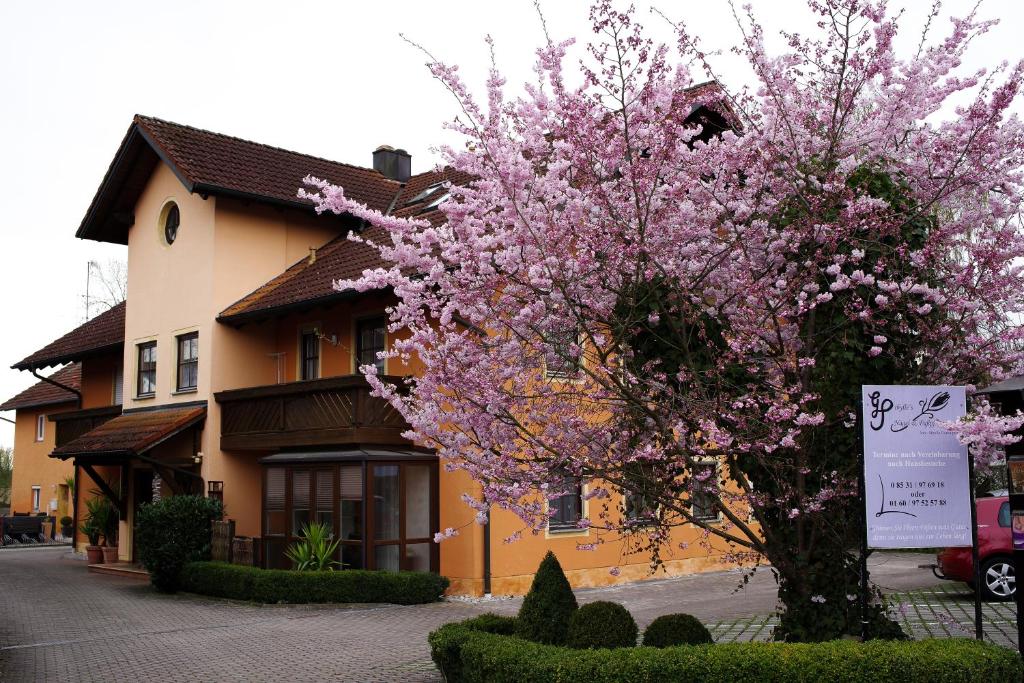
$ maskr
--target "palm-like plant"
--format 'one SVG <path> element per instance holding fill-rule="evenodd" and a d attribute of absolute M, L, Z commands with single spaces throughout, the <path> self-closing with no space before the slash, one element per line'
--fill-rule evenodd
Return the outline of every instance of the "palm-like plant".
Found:
<path fill-rule="evenodd" d="M 333 559 L 341 540 L 334 540 L 332 530 L 329 524 L 317 522 L 312 522 L 302 526 L 300 540 L 286 550 L 286 555 L 294 564 L 296 569 L 300 571 L 332 571 L 342 564 Z"/>

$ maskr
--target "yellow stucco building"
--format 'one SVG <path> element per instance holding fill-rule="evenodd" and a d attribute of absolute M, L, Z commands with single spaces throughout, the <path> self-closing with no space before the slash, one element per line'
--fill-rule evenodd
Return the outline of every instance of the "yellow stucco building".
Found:
<path fill-rule="evenodd" d="M 78 230 L 77 237 L 128 245 L 128 302 L 92 320 L 13 366 L 34 371 L 79 362 L 81 397 L 62 405 L 47 443 L 16 459 L 15 478 L 22 489 L 36 466 L 76 473 L 86 489 L 116 479 L 122 521 L 118 554 L 127 562 L 134 557 L 131 529 L 136 508 L 154 496 L 192 492 L 221 498 L 238 534 L 255 538 L 259 564 L 285 567 L 284 551 L 309 519 L 329 522 L 342 541 L 341 560 L 350 568 L 435 570 L 451 578 L 453 594 L 524 593 L 544 552 L 554 550 L 574 586 L 602 585 L 650 577 L 648 555 L 628 553 L 622 541 L 602 543 L 593 551 L 578 551 L 576 545 L 594 542 L 597 531 L 577 527 L 576 519 L 592 514 L 579 491 L 553 503 L 559 507 L 547 532 L 503 544 L 523 524 L 511 514 L 495 509 L 487 526 L 471 524 L 474 514 L 460 499 L 480 489 L 464 472 L 447 472 L 434 454 L 401 437 L 406 425 L 388 403 L 371 396 L 357 365 L 378 362 L 387 376 L 416 375 L 417 368 L 375 358 L 392 340 L 385 326 L 385 309 L 396 301 L 390 292 L 337 292 L 331 283 L 380 264 L 375 250 L 347 239 L 349 232 L 365 228 L 354 216 L 316 215 L 310 203 L 295 198 L 303 177 L 312 174 L 343 186 L 347 195 L 383 212 L 437 221 L 445 182 L 468 180 L 441 170 L 412 174 L 409 154 L 385 146 L 375 150 L 371 168 L 338 163 L 138 115 L 133 121 Z M 666 571 L 677 574 L 719 567 L 724 547 L 703 548 L 700 530 L 691 526 L 674 530 Z M 435 531 L 461 527 L 463 533 L 438 545 L 432 542 Z"/>

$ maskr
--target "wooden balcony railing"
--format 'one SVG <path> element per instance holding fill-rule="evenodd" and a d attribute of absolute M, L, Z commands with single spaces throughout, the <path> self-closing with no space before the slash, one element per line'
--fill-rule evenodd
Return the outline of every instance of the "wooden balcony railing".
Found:
<path fill-rule="evenodd" d="M 213 395 L 221 408 L 221 448 L 225 450 L 264 450 L 282 448 L 363 444 L 408 446 L 410 442 L 400 435 L 409 427 L 399 413 L 385 400 L 371 396 L 369 387 L 362 374 L 222 391 Z M 400 377 L 387 377 L 389 381 L 400 385 Z"/>
<path fill-rule="evenodd" d="M 122 414 L 122 405 L 109 406 L 59 413 L 50 416 L 50 420 L 56 424 L 55 439 L 55 447 L 60 447 L 117 416 Z"/>

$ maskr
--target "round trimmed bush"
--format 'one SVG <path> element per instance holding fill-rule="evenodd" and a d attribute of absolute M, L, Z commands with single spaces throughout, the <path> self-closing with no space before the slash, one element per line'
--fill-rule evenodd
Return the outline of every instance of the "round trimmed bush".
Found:
<path fill-rule="evenodd" d="M 570 585 L 555 555 L 549 550 L 540 564 L 532 582 L 530 590 L 524 599 L 515 623 L 515 633 L 520 638 L 538 643 L 551 644 L 564 644 L 571 616 L 577 610 L 578 604 Z"/>
<path fill-rule="evenodd" d="M 652 647 L 661 648 L 679 645 L 696 645 L 712 643 L 713 639 L 708 629 L 697 619 L 691 615 L 682 613 L 659 616 L 644 630 L 643 645 Z"/>
<path fill-rule="evenodd" d="M 578 649 L 586 649 L 632 647 L 636 646 L 638 629 L 635 621 L 629 612 L 620 604 L 606 601 L 598 601 L 581 606 L 572 616 L 570 620 L 566 644 L 570 647 Z"/>

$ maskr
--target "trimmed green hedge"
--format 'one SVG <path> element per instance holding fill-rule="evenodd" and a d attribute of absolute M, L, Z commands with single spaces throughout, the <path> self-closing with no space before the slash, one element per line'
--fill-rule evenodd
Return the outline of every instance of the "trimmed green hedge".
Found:
<path fill-rule="evenodd" d="M 186 565 L 181 574 L 181 590 L 205 595 L 264 603 L 372 603 L 419 604 L 439 601 L 449 584 L 448 578 L 436 574 L 421 572 L 397 572 L 360 570 L 320 571 L 268 570 L 253 567 L 216 562 L 194 562 Z"/>
<path fill-rule="evenodd" d="M 766 681 L 789 683 L 824 682 L 883 683 L 970 683 L 1019 683 L 1024 675 L 1024 666 L 1015 651 L 967 639 L 903 641 L 838 641 L 810 644 L 767 643 L 739 643 L 661 648 L 646 647 L 593 650 L 578 650 L 534 643 L 492 631 L 507 629 L 500 619 L 487 614 L 484 624 L 473 620 L 444 626 L 429 635 L 433 659 L 449 683 L 566 683 L 584 681 L 588 683 L 621 682 L 633 683 L 675 680 L 708 683 L 759 683 Z"/>

